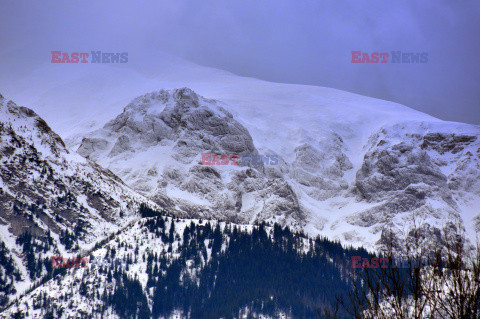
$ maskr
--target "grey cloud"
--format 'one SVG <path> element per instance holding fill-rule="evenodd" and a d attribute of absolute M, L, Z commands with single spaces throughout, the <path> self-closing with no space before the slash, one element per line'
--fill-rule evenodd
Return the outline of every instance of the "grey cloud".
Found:
<path fill-rule="evenodd" d="M 33 44 L 42 53 L 54 48 L 65 50 L 95 49 L 100 50 L 141 51 L 162 50 L 185 58 L 197 63 L 227 70 L 242 75 L 280 82 L 309 84 L 332 87 L 398 102 L 443 119 L 480 124 L 480 43 L 478 39 L 480 27 L 480 4 L 477 0 L 373 1 L 313 1 L 307 0 L 245 1 L 143 1 L 135 3 L 111 1 L 87 1 L 0 1 L 0 56 L 21 52 L 23 43 Z M 357 65 L 350 63 L 352 49 L 369 52 L 401 50 L 407 52 L 429 52 L 429 61 L 425 64 L 375 65 L 369 64 Z"/>

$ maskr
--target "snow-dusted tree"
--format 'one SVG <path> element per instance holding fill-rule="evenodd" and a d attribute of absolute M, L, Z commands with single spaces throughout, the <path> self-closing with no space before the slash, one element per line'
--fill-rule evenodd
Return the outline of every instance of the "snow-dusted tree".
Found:
<path fill-rule="evenodd" d="M 480 246 L 477 241 L 476 245 L 472 245 L 467 239 L 461 226 L 452 224 L 448 225 L 439 233 L 435 242 L 431 242 L 431 237 L 425 236 L 426 232 L 431 228 L 426 224 L 416 225 L 415 222 L 413 227 L 403 234 L 395 233 L 391 230 L 384 233 L 382 251 L 382 257 L 389 259 L 388 267 L 353 269 L 352 279 L 360 278 L 360 284 L 356 284 L 347 298 L 339 298 L 338 300 L 348 314 L 356 318 L 404 319 L 409 318 L 457 318 L 461 319 L 480 318 Z M 393 266 L 391 261 L 398 260 L 400 256 L 407 261 L 400 265 Z"/>

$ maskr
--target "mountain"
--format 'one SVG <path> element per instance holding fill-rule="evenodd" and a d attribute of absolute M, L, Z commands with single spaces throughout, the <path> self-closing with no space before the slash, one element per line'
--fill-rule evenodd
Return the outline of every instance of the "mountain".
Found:
<path fill-rule="evenodd" d="M 138 218 L 137 211 L 141 203 L 156 207 L 155 204 L 133 191 L 111 172 L 67 149 L 63 141 L 48 125 L 45 121 L 29 108 L 19 106 L 0 95 L 0 226 L 1 256 L 5 263 L 0 264 L 0 300 L 2 305 L 36 281 L 46 272 L 44 261 L 49 259 L 51 254 L 60 253 L 67 255 L 78 253 L 80 248 L 88 250 L 100 239 L 123 228 L 130 222 Z"/>
<path fill-rule="evenodd" d="M 243 317 L 262 315 L 266 317 L 308 317 L 333 300 L 334 292 L 346 292 L 352 283 L 345 278 L 349 257 L 367 253 L 362 249 L 342 248 L 341 244 L 378 249 L 390 231 L 403 236 L 411 225 L 421 226 L 421 236 L 432 244 L 439 243 L 442 230 L 464 227 L 472 241 L 480 230 L 480 126 L 442 121 L 402 105 L 327 88 L 266 82 L 198 66 L 162 55 L 156 59 L 134 59 L 129 66 L 36 65 L 22 78 L 0 79 L 0 85 L 26 105 L 34 105 L 37 113 L 0 96 L 0 307 L 9 306 L 0 317 L 20 316 L 67 317 L 119 317 L 178 316 Z M 117 265 L 85 270 L 52 269 L 51 256 L 73 257 L 78 255 L 128 259 L 126 271 Z M 167 210 L 169 215 L 139 219 L 147 207 Z M 248 163 L 246 155 L 261 160 Z"/>
<path fill-rule="evenodd" d="M 294 226 L 302 221 L 301 210 L 294 192 L 285 180 L 280 177 L 276 167 L 272 169 L 261 166 L 257 169 L 242 165 L 211 166 L 201 165 L 202 153 L 229 154 L 253 153 L 258 154 L 248 130 L 216 101 L 202 98 L 190 89 L 181 89 L 170 91 L 159 91 L 139 97 L 130 103 L 121 114 L 108 123 L 100 130 L 93 132 L 83 139 L 76 152 L 114 171 L 126 182 L 135 189 L 164 207 L 169 211 L 181 216 L 221 219 L 246 224 L 268 221 L 277 221 Z"/>
<path fill-rule="evenodd" d="M 371 123 L 378 115 L 372 114 L 371 105 L 358 105 L 359 109 L 342 118 L 336 118 L 332 114 L 347 111 L 324 108 L 322 115 L 310 114 L 308 119 L 297 118 L 297 124 L 286 117 L 296 115 L 281 111 L 275 120 L 263 113 L 249 116 L 233 115 L 236 109 L 231 105 L 203 97 L 188 88 L 155 91 L 136 98 L 119 114 L 101 128 L 85 135 L 77 149 L 78 153 L 113 171 L 130 186 L 169 210 L 183 216 L 221 219 L 239 223 L 277 222 L 298 229 L 304 229 L 313 234 L 330 234 L 332 238 L 359 245 L 374 245 L 387 229 L 401 230 L 415 220 L 425 222 L 425 231 L 432 235 L 450 223 L 462 223 L 464 218 L 472 232 L 479 232 L 478 212 L 474 211 L 480 195 L 480 153 L 480 127 L 436 120 L 399 106 L 390 110 L 402 115 L 402 120 L 379 118 L 386 122 L 382 125 Z M 204 154 L 240 154 L 274 155 L 279 159 L 275 166 L 267 163 L 231 165 L 202 165 L 202 156 Z M 249 120 L 275 123 L 281 130 L 263 123 L 249 131 Z M 260 131 L 265 132 L 264 138 L 254 139 L 261 134 L 253 132 Z"/>
<path fill-rule="evenodd" d="M 205 216 L 240 222 L 277 221 L 312 234 L 320 234 L 352 244 L 374 248 L 386 228 L 400 232 L 416 219 L 425 223 L 425 231 L 432 236 L 449 223 L 464 225 L 473 240 L 479 229 L 480 188 L 479 183 L 479 142 L 480 130 L 478 126 L 442 121 L 402 105 L 323 87 L 274 83 L 239 76 L 219 70 L 203 67 L 162 54 L 146 56 L 138 52 L 130 52 L 128 64 L 121 66 L 97 65 L 37 64 L 24 76 L 3 81 L 6 92 L 33 106 L 58 131 L 68 146 L 111 170 L 135 190 L 184 216 Z M 255 154 L 274 155 L 279 159 L 278 164 L 261 167 L 199 165 L 202 152 L 226 153 L 235 151 L 221 141 L 223 132 L 241 140 L 238 152 L 246 150 Z M 220 133 L 214 130 L 214 125 L 218 125 Z"/>

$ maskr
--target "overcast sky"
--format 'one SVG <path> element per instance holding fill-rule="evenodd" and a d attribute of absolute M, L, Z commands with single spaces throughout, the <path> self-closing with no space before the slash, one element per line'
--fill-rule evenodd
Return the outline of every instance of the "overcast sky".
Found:
<path fill-rule="evenodd" d="M 43 54 L 53 48 L 65 51 L 127 51 L 132 59 L 132 52 L 162 50 L 203 65 L 224 69 L 237 74 L 278 82 L 308 84 L 332 87 L 401 103 L 442 119 L 480 124 L 480 0 L 413 0 L 409 1 L 361 0 L 335 0 L 321 1 L 286 0 L 170 1 L 132 1 L 20 1 L 0 0 L 0 54 L 16 54 L 17 49 L 25 45 L 36 48 L 30 55 Z M 351 51 L 370 52 L 428 52 L 428 62 L 423 64 L 351 64 Z M 8 72 L 28 72 L 28 64 L 26 60 L 24 70 L 9 68 Z M 0 76 L 9 76 L 4 69 Z"/>

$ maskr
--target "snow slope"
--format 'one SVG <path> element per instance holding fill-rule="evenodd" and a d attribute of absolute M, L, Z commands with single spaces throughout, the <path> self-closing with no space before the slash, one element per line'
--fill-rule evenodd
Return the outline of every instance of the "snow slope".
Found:
<path fill-rule="evenodd" d="M 15 276 L 17 294 L 40 277 L 31 272 L 35 267 L 41 275 L 43 266 L 32 266 L 31 259 L 26 263 L 29 253 L 33 253 L 35 263 L 43 261 L 43 257 L 56 253 L 71 254 L 78 253 L 78 248 L 87 249 L 93 247 L 98 240 L 119 229 L 130 221 L 138 217 L 138 207 L 143 203 L 157 208 L 155 204 L 131 189 L 111 172 L 67 149 L 63 141 L 48 125 L 45 121 L 29 108 L 19 106 L 0 95 L 0 242 L 5 243 L 6 248 L 21 276 Z M 41 238 L 40 242 L 34 240 L 34 244 L 21 245 L 16 240 L 27 233 Z M 69 248 L 60 237 L 66 232 L 75 235 L 75 243 Z M 34 252 L 27 249 L 38 244 Z M 6 296 L 13 299 L 14 295 Z"/>
<path fill-rule="evenodd" d="M 280 176 L 274 176 L 281 185 L 285 184 L 295 206 L 283 209 L 283 221 L 299 225 L 312 233 L 319 233 L 357 245 L 373 245 L 386 227 L 401 230 L 413 216 L 422 216 L 425 224 L 438 228 L 462 218 L 472 236 L 479 231 L 478 200 L 480 193 L 479 178 L 480 128 L 476 126 L 442 121 L 399 104 L 323 87 L 274 83 L 238 76 L 224 71 L 203 67 L 160 53 L 148 56 L 131 51 L 127 65 L 100 65 L 40 64 L 23 78 L 2 78 L 0 84 L 8 95 L 25 104 L 32 105 L 75 150 L 80 146 L 84 137 L 96 137 L 106 124 L 121 115 L 129 102 L 148 92 L 186 87 L 207 100 L 214 99 L 250 134 L 256 151 L 262 154 L 275 153 L 281 157 Z M 107 158 L 118 136 L 108 140 L 108 152 L 98 154 L 96 160 L 116 173 L 132 187 L 164 204 L 172 197 L 183 198 L 189 205 L 172 202 L 171 207 L 196 214 L 200 211 L 218 208 L 212 199 L 204 205 L 205 196 L 199 196 L 197 191 L 184 192 L 186 188 L 175 184 L 163 174 L 179 161 L 173 159 L 177 153 L 169 147 L 179 141 L 178 136 L 170 140 L 171 144 L 151 144 L 134 152 L 134 161 L 128 156 L 122 164 L 120 157 Z M 234 190 L 241 195 L 243 206 L 249 211 L 234 208 L 245 220 L 272 219 L 279 210 L 273 209 L 264 217 L 257 218 L 258 213 L 268 211 L 266 204 L 259 204 L 258 197 L 247 196 L 245 190 Z M 230 166 L 227 173 L 221 173 L 221 184 L 227 185 L 233 174 Z M 145 114 L 139 108 L 133 117 L 139 124 L 145 120 Z M 255 183 L 267 182 L 272 176 L 261 175 L 254 177 Z M 195 165 L 191 161 L 176 170 L 185 173 Z M 160 114 L 165 106 L 161 103 L 148 105 Z M 261 199 L 266 199 L 271 191 L 264 184 Z M 168 184 L 159 192 L 155 192 L 155 187 L 164 180 Z M 217 196 L 219 189 L 214 187 L 205 197 Z M 156 167 L 158 175 L 149 175 L 152 165 Z M 293 210 L 295 215 L 287 221 L 284 216 Z M 232 217 L 223 215 L 217 211 L 218 218 Z M 134 162 L 136 167 L 127 167 Z M 215 166 L 215 171 L 224 170 Z M 198 153 L 200 149 L 189 149 Z"/>

